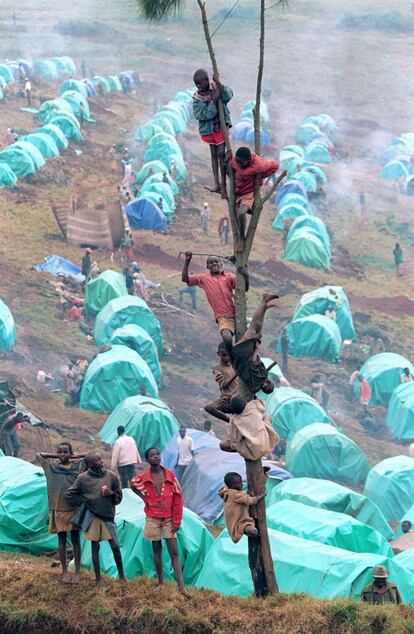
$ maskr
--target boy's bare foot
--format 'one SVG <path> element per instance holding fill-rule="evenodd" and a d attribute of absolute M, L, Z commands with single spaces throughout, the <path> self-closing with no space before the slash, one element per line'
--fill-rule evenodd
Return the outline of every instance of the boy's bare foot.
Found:
<path fill-rule="evenodd" d="M 76 584 L 79 583 L 80 579 L 80 575 L 75 573 L 72 578 L 72 583 Z"/>
<path fill-rule="evenodd" d="M 190 594 L 185 587 L 185 586 L 181 587 L 178 587 L 179 592 L 185 597 L 188 599 L 192 597 L 191 596 Z"/>
<path fill-rule="evenodd" d="M 66 584 L 68 584 L 72 583 L 72 580 L 69 574 L 68 573 L 64 573 L 63 575 L 62 573 L 62 582 Z"/>
<path fill-rule="evenodd" d="M 250 537 L 257 537 L 258 535 L 258 530 L 253 526 L 246 526 L 244 530 L 244 534 Z"/>
<path fill-rule="evenodd" d="M 106 583 L 101 579 L 98 581 L 97 579 L 96 583 L 96 587 L 100 588 L 104 588 L 106 587 Z"/>
<path fill-rule="evenodd" d="M 165 584 L 161 583 L 163 584 L 157 583 L 156 588 L 156 590 L 161 591 L 163 589 L 164 585 Z"/>
<path fill-rule="evenodd" d="M 204 188 L 208 191 L 212 193 L 219 193 L 221 192 L 221 188 L 220 185 L 216 185 L 213 187 L 204 186 Z"/>

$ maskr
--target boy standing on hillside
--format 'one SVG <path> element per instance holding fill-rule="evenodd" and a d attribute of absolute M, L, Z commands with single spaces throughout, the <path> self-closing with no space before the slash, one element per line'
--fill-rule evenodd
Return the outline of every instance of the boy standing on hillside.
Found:
<path fill-rule="evenodd" d="M 74 456 L 71 443 L 59 443 L 56 454 L 42 452 L 37 454 L 37 460 L 44 470 L 46 478 L 50 516 L 49 527 L 49 533 L 58 535 L 58 549 L 62 572 L 63 583 L 78 582 L 80 573 L 80 553 L 79 528 L 72 523 L 74 512 L 73 506 L 69 505 L 65 498 L 66 491 L 75 481 L 77 477 L 85 468 L 83 460 L 84 454 Z M 75 567 L 75 574 L 72 579 L 68 576 L 66 546 L 68 533 L 70 532 L 73 548 Z"/>

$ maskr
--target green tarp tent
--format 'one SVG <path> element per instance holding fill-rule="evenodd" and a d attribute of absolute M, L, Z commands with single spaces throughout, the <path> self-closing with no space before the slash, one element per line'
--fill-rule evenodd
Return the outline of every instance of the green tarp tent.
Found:
<path fill-rule="evenodd" d="M 384 166 L 379 174 L 380 178 L 387 180 L 396 181 L 403 177 L 405 178 L 409 176 L 409 171 L 407 166 L 401 161 L 396 160 L 389 162 Z"/>
<path fill-rule="evenodd" d="M 395 521 L 399 522 L 405 513 L 409 510 L 413 503 L 414 479 L 414 459 L 403 455 L 399 455 L 384 460 L 375 465 L 369 472 L 365 483 L 364 494 L 370 499 L 377 504 L 388 521 Z"/>
<path fill-rule="evenodd" d="M 11 68 L 5 64 L 0 64 L 0 76 L 2 76 L 7 84 L 14 83 L 14 76 Z"/>
<path fill-rule="evenodd" d="M 305 119 L 305 123 L 311 123 L 316 125 L 322 130 L 326 133 L 335 130 L 337 127 L 334 120 L 330 115 L 323 113 L 316 115 L 311 115 Z"/>
<path fill-rule="evenodd" d="M 302 145 L 306 145 L 310 140 L 310 139 L 316 135 L 320 135 L 321 131 L 318 126 L 312 123 L 305 123 L 297 130 L 296 135 L 296 141 Z"/>
<path fill-rule="evenodd" d="M 0 551 L 22 552 L 39 556 L 57 549 L 57 535 L 48 535 L 48 505 L 45 475 L 42 468 L 17 458 L 1 456 L 0 461 Z"/>
<path fill-rule="evenodd" d="M 142 500 L 129 489 L 123 489 L 123 499 L 116 509 L 115 521 L 117 526 L 125 574 L 129 578 L 144 576 L 155 578 L 155 574 L 151 542 L 143 537 L 145 521 L 144 504 Z M 177 544 L 185 583 L 189 585 L 194 584 L 201 570 L 206 555 L 214 540 L 202 520 L 188 509 L 184 509 L 182 524 L 177 534 Z M 108 542 L 101 543 L 100 554 L 101 571 L 117 579 L 117 572 L 111 549 Z M 82 539 L 82 547 L 81 564 L 92 570 L 91 549 L 90 542 Z M 170 558 L 167 549 L 164 543 L 162 556 L 164 575 L 167 580 L 174 579 Z"/>
<path fill-rule="evenodd" d="M 172 154 L 160 155 L 151 148 L 144 155 L 144 161 L 147 162 L 159 160 L 165 165 L 164 169 L 166 168 L 170 171 L 174 161 L 175 165 L 176 174 L 175 179 L 177 183 L 183 182 L 187 177 L 187 172 L 181 151 L 179 154 Z"/>
<path fill-rule="evenodd" d="M 292 321 L 285 327 L 289 338 L 289 354 L 297 358 L 310 357 L 320 358 L 332 362 L 339 362 L 342 352 L 342 339 L 340 331 L 335 321 L 323 315 L 314 314 Z M 281 345 L 279 340 L 277 350 L 281 353 Z"/>
<path fill-rule="evenodd" d="M 49 122 L 56 125 L 60 128 L 67 138 L 74 141 L 79 142 L 83 141 L 83 136 L 80 130 L 79 123 L 74 115 L 62 114 L 56 114 Z"/>
<path fill-rule="evenodd" d="M 159 387 L 162 381 L 162 372 L 159 360 L 157 347 L 149 334 L 141 327 L 135 324 L 128 324 L 116 329 L 112 334 L 109 341 L 110 345 L 124 345 L 136 351 L 147 363 L 156 381 Z"/>
<path fill-rule="evenodd" d="M 348 299 L 346 294 L 342 287 L 326 285 L 304 294 L 296 305 L 292 321 L 311 315 L 319 314 L 323 316 L 330 305 L 334 306 L 336 313 L 336 323 L 340 331 L 343 340 L 348 339 L 356 340 L 356 335 L 351 311 Z M 293 224 L 291 230 L 295 227 Z"/>
<path fill-rule="evenodd" d="M 69 143 L 66 137 L 60 128 L 52 123 L 49 123 L 45 125 L 38 128 L 35 132 L 40 132 L 49 135 L 55 142 L 59 150 L 65 149 L 68 147 Z"/>
<path fill-rule="evenodd" d="M 309 161 L 305 161 L 302 165 L 302 172 L 308 172 L 312 174 L 315 178 L 317 183 L 323 184 L 327 184 L 328 182 L 327 176 L 321 168 Z"/>
<path fill-rule="evenodd" d="M 323 508 L 328 510 L 347 514 L 353 517 L 377 530 L 387 538 L 392 536 L 393 534 L 382 512 L 376 504 L 366 497 L 332 481 L 309 478 L 293 478 L 283 482 L 273 489 L 266 501 L 269 507 L 273 504 L 282 500 L 288 499 L 305 504 L 312 507 Z"/>
<path fill-rule="evenodd" d="M 152 338 L 157 346 L 159 352 L 163 352 L 163 338 L 160 324 L 155 314 L 153 313 L 144 300 L 138 297 L 128 296 L 117 298 L 110 301 L 98 314 L 95 321 L 94 332 L 94 337 L 98 345 L 102 345 L 108 341 L 115 329 L 128 324 L 135 324 L 142 327 Z"/>
<path fill-rule="evenodd" d="M 111 92 L 122 92 L 122 85 L 119 78 L 115 75 L 111 75 L 113 76 L 107 76 L 106 79 L 107 83 L 109 86 Z"/>
<path fill-rule="evenodd" d="M 399 354 L 384 352 L 373 356 L 368 359 L 362 367 L 360 371 L 362 375 L 369 383 L 371 390 L 371 396 L 370 405 L 379 405 L 377 404 L 387 405 L 395 388 L 400 384 L 400 375 L 407 366 L 414 377 L 414 368 L 409 360 Z"/>
<path fill-rule="evenodd" d="M 39 120 L 43 123 L 49 123 L 56 115 L 65 114 L 69 116 L 73 116 L 72 110 L 70 106 L 67 101 L 60 97 L 52 100 L 48 100 L 43 102 L 38 112 L 38 116 Z"/>
<path fill-rule="evenodd" d="M 33 162 L 35 170 L 38 170 L 45 165 L 45 160 L 43 156 L 39 150 L 31 143 L 20 139 L 14 143 L 11 147 L 21 148 L 25 153 L 29 155 Z"/>
<path fill-rule="evenodd" d="M 21 147 L 12 144 L 0 152 L 0 163 L 5 163 L 13 172 L 17 178 L 21 178 L 35 174 L 36 169 L 33 161 L 30 155 Z"/>
<path fill-rule="evenodd" d="M 55 142 L 51 136 L 46 133 L 36 132 L 34 133 L 20 137 L 19 142 L 24 141 L 33 144 L 40 152 L 45 159 L 47 159 L 59 156 L 59 150 Z"/>
<path fill-rule="evenodd" d="M 304 195 L 298 193 L 294 193 L 286 193 L 280 200 L 278 204 L 279 209 L 284 206 L 293 205 L 297 205 L 301 207 L 305 207 L 311 215 L 312 213 L 312 209 L 310 204 L 308 200 Z"/>
<path fill-rule="evenodd" d="M 295 232 L 294 234 L 286 244 L 283 258 L 286 260 L 294 261 L 307 267 L 312 268 L 330 269 L 331 253 L 326 247 L 321 238 L 308 227 L 303 227 Z"/>
<path fill-rule="evenodd" d="M 175 132 L 174 127 L 170 119 L 171 118 L 158 116 L 157 117 L 152 119 L 147 123 L 158 127 L 163 131 L 173 136 L 175 135 Z"/>
<path fill-rule="evenodd" d="M 346 514 L 319 508 L 311 507 L 301 503 L 286 499 L 276 503 L 267 508 L 267 515 L 268 527 L 295 536 L 333 546 L 357 553 L 374 553 L 390 557 L 394 555 L 388 542 L 383 535 L 373 528 Z"/>
<path fill-rule="evenodd" d="M 328 148 L 324 145 L 316 141 L 311 143 L 306 147 L 305 152 L 305 156 L 306 160 L 321 164 L 328 164 L 332 163 L 332 159 Z"/>
<path fill-rule="evenodd" d="M 276 378 L 284 378 L 283 372 L 278 364 L 275 366 L 273 366 L 269 372 L 269 377 L 273 380 Z M 266 394 L 262 391 L 259 391 L 257 394 L 258 397 L 266 403 L 270 400 L 272 394 Z M 274 361 L 273 359 L 266 357 L 261 357 L 261 359 L 267 369 Z"/>
<path fill-rule="evenodd" d="M 286 240 L 288 242 L 293 236 L 296 231 L 304 227 L 310 228 L 320 239 L 323 243 L 325 247 L 329 252 L 331 251 L 329 235 L 325 223 L 321 219 L 315 216 L 306 214 L 298 217 L 293 221 L 288 232 Z"/>
<path fill-rule="evenodd" d="M 149 182 L 146 180 L 143 185 L 139 193 L 138 197 L 146 197 L 146 193 L 152 193 L 156 194 L 158 198 L 162 198 L 167 204 L 167 208 L 175 211 L 175 198 L 171 186 L 167 183 L 157 181 L 155 182 Z"/>
<path fill-rule="evenodd" d="M 76 66 L 74 62 L 71 57 L 65 56 L 61 56 L 59 57 L 52 57 L 51 59 L 56 65 L 59 71 L 60 72 L 65 71 L 71 75 L 76 75 Z"/>
<path fill-rule="evenodd" d="M 91 120 L 89 104 L 87 98 L 85 97 L 77 91 L 65 91 L 61 96 L 70 106 L 73 114 L 79 118 L 80 116 L 80 106 L 82 103 L 83 109 L 83 115 L 86 120 Z"/>
<path fill-rule="evenodd" d="M 8 351 L 12 349 L 16 342 L 16 333 L 13 315 L 7 305 L 0 299 L 0 350 L 4 350 Z"/>
<path fill-rule="evenodd" d="M 349 438 L 331 425 L 322 423 L 313 423 L 296 432 L 287 445 L 286 456 L 286 468 L 294 477 L 311 477 L 332 480 L 350 484 L 357 484 L 365 481 L 369 469 L 367 459 L 359 447 Z"/>
<path fill-rule="evenodd" d="M 291 177 L 300 182 L 305 186 L 307 192 L 313 192 L 313 193 L 317 191 L 318 187 L 317 181 L 315 175 L 310 172 L 306 170 L 302 170 L 298 172 L 291 176 Z"/>
<path fill-rule="evenodd" d="M 125 346 L 115 345 L 105 352 L 98 354 L 90 364 L 87 370 L 80 395 L 80 408 L 96 411 L 107 411 L 112 412 L 117 405 L 127 397 L 139 394 L 143 385 L 149 396 L 158 397 L 158 389 L 154 378 L 146 362 L 133 350 Z"/>
<path fill-rule="evenodd" d="M 118 272 L 111 270 L 106 270 L 97 277 L 89 281 L 85 287 L 85 303 L 87 315 L 95 316 L 112 299 L 128 295 L 123 276 Z"/>
<path fill-rule="evenodd" d="M 59 89 L 59 93 L 61 96 L 67 91 L 77 91 L 86 98 L 88 95 L 87 89 L 85 85 L 82 81 L 73 79 L 65 80 L 61 85 Z"/>
<path fill-rule="evenodd" d="M 287 439 L 291 437 L 294 433 L 306 426 L 317 422 L 328 423 L 332 422 L 330 418 L 316 400 L 302 391 L 289 387 L 279 387 L 274 390 L 266 407 L 266 414 L 271 415 L 272 419 L 272 425 L 277 432 L 282 438 Z"/>
<path fill-rule="evenodd" d="M 163 130 L 160 126 L 150 121 L 138 127 L 136 131 L 135 136 L 138 140 L 149 141 L 153 137 L 158 134 L 163 132 Z M 170 132 L 173 133 L 173 130 Z"/>
<path fill-rule="evenodd" d="M 109 83 L 105 77 L 101 76 L 93 76 L 91 80 L 97 90 L 98 85 L 100 85 L 105 93 L 111 92 L 111 88 Z"/>
<path fill-rule="evenodd" d="M 305 593 L 318 598 L 343 598 L 359 597 L 365 585 L 371 582 L 373 568 L 377 565 L 386 565 L 390 574 L 390 579 L 397 584 L 404 602 L 409 603 L 414 602 L 414 576 L 392 560 L 383 555 L 355 553 L 331 546 L 311 541 L 269 529 L 269 538 L 279 590 L 284 593 Z M 248 540 L 246 536 L 234 545 L 225 529 L 214 543 L 206 556 L 203 568 L 197 581 L 196 586 L 215 590 L 223 594 L 245 596 L 252 594 L 253 588 L 248 562 Z"/>
<path fill-rule="evenodd" d="M 168 170 L 164 163 L 158 160 L 153 160 L 155 161 L 146 162 L 138 172 L 134 174 L 135 181 L 138 185 L 142 185 L 151 173 L 153 174 L 158 173 L 164 174 Z"/>
<path fill-rule="evenodd" d="M 386 425 L 394 437 L 399 440 L 408 441 L 414 439 L 414 381 L 402 384 L 395 388 L 390 399 L 386 419 Z"/>
<path fill-rule="evenodd" d="M 297 218 L 301 218 L 305 216 L 310 216 L 312 212 L 305 207 L 298 204 L 291 203 L 281 206 L 279 204 L 279 209 L 275 219 L 272 225 L 273 229 L 279 231 L 283 231 L 285 227 L 285 223 L 288 221 L 293 221 Z M 283 198 L 281 202 L 284 202 Z"/>
<path fill-rule="evenodd" d="M 161 194 L 157 193 L 153 191 L 145 191 L 145 192 L 141 189 L 136 199 L 141 199 L 141 198 L 149 200 L 159 207 L 166 217 L 167 221 L 171 222 L 171 219 L 174 212 L 175 204 L 172 208 L 169 204 L 166 198 Z"/>
<path fill-rule="evenodd" d="M 143 188 L 150 184 L 160 183 L 164 183 L 167 181 L 169 186 L 171 189 L 174 196 L 178 194 L 179 190 L 178 186 L 172 178 L 167 169 L 163 173 L 159 172 L 152 175 L 146 178 L 143 184 Z"/>
<path fill-rule="evenodd" d="M 135 438 L 142 460 L 147 449 L 154 446 L 162 451 L 170 439 L 179 430 L 179 423 L 170 408 L 159 399 L 139 395 L 127 398 L 120 403 L 108 418 L 99 433 L 103 442 L 112 445 L 117 438 L 117 426 L 124 425 L 126 434 Z"/>
<path fill-rule="evenodd" d="M 13 188 L 17 181 L 18 180 L 16 175 L 11 168 L 6 162 L 0 162 L 0 187 L 4 187 Z M 0 161 L 1 161 L 1 153 L 0 155 Z"/>

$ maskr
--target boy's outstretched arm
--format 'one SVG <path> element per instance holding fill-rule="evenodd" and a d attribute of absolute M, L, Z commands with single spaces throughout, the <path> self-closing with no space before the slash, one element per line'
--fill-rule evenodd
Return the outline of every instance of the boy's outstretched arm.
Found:
<path fill-rule="evenodd" d="M 189 276 L 188 272 L 190 263 L 192 258 L 192 253 L 191 251 L 187 251 L 186 253 L 185 251 L 185 260 L 183 269 L 182 274 L 182 280 L 183 282 L 188 284 L 189 280 Z"/>

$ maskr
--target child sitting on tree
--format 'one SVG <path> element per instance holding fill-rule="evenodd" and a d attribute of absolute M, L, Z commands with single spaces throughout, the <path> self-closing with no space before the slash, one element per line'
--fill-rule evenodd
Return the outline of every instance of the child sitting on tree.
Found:
<path fill-rule="evenodd" d="M 202 140 L 209 144 L 210 148 L 212 169 L 215 183 L 211 191 L 215 193 L 221 193 L 222 198 L 227 198 L 226 185 L 225 148 L 225 139 L 220 120 L 218 102 L 222 100 L 224 113 L 224 120 L 227 127 L 231 127 L 231 119 L 227 104 L 232 99 L 233 93 L 230 87 L 221 84 L 218 74 L 213 74 L 213 80 L 210 81 L 207 71 L 200 69 L 195 72 L 193 79 L 198 91 L 193 96 L 193 109 L 194 117 L 199 121 L 199 130 Z"/>
<path fill-rule="evenodd" d="M 230 472 L 225 475 L 224 480 L 225 486 L 218 491 L 218 495 L 224 500 L 224 516 L 226 527 L 233 542 L 236 543 L 245 535 L 252 537 L 258 537 L 258 531 L 255 525 L 254 520 L 249 514 L 249 506 L 256 505 L 259 500 L 263 499 L 266 495 L 265 491 L 253 497 L 242 491 L 243 485 L 241 475 L 235 472 Z"/>

